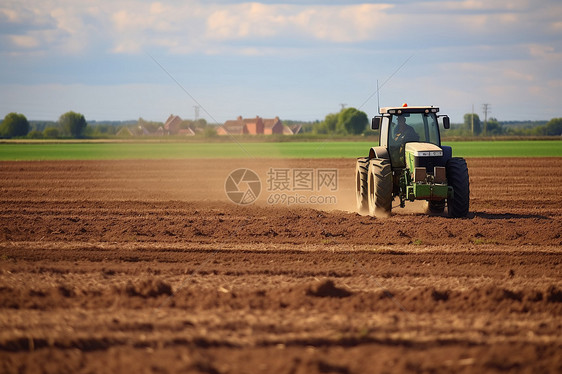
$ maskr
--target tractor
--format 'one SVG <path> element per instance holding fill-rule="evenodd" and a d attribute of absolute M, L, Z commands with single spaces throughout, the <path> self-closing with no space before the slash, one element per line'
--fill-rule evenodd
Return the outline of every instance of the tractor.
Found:
<path fill-rule="evenodd" d="M 405 104 L 401 107 L 389 107 L 381 108 L 378 115 L 372 119 L 371 128 L 379 131 L 379 146 L 370 148 L 368 157 L 358 158 L 356 162 L 356 200 L 359 213 L 380 217 L 389 216 L 392 210 L 393 201 L 397 196 L 403 209 L 407 201 L 426 200 L 428 213 L 437 215 L 443 214 L 446 207 L 448 216 L 457 218 L 467 216 L 469 209 L 469 177 L 466 161 L 462 158 L 452 157 L 452 147 L 441 145 L 439 122 L 440 118 L 445 129 L 450 128 L 449 116 L 437 114 L 440 108 L 432 106 L 409 106 Z"/>

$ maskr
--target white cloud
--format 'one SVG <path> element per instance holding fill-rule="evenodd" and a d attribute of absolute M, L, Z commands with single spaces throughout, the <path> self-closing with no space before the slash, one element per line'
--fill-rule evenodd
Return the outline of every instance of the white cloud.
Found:
<path fill-rule="evenodd" d="M 155 2 L 150 5 L 150 13 L 156 15 L 165 13 L 166 7 L 160 2 Z"/>
<path fill-rule="evenodd" d="M 545 7 L 526 0 L 511 1 L 508 5 L 503 1 L 439 1 L 415 2 L 404 4 L 348 4 L 332 5 L 268 4 L 256 2 L 223 2 L 219 4 L 199 0 L 170 1 L 105 0 L 81 2 L 70 0 L 48 0 L 41 2 L 21 0 L 0 7 L 0 20 L 5 22 L 4 31 L 13 27 L 14 32 L 2 32 L 16 37 L 10 38 L 13 48 L 53 50 L 65 53 L 78 53 L 105 46 L 105 50 L 117 53 L 136 53 L 152 47 L 164 48 L 173 53 L 216 53 L 222 50 L 232 53 L 231 44 L 240 45 L 240 51 L 268 46 L 302 44 L 306 50 L 318 41 L 325 44 L 392 43 L 407 48 L 417 48 L 422 44 L 433 47 L 450 44 L 513 42 L 518 37 L 524 37 L 527 42 L 538 41 L 544 33 L 554 36 L 561 33 L 562 5 L 547 1 Z"/>
<path fill-rule="evenodd" d="M 156 2 L 152 3 L 142 3 L 134 5 L 128 0 L 114 4 L 109 15 L 111 22 L 108 39 L 112 45 L 111 51 L 118 53 L 137 53 L 152 47 L 164 47 L 172 53 L 189 53 L 197 50 L 201 43 L 201 36 L 204 31 L 204 20 L 199 3 L 193 1 L 183 2 L 176 6 Z"/>
<path fill-rule="evenodd" d="M 126 2 L 118 3 L 110 16 L 115 32 L 111 34 L 114 52 L 138 52 L 142 49 L 154 46 L 162 46 L 162 39 L 168 39 L 167 45 L 172 53 L 191 53 L 196 52 L 213 53 L 222 50 L 232 53 L 231 42 L 246 44 L 239 48 L 240 53 L 258 48 L 250 44 L 266 42 L 287 44 L 291 42 L 316 41 L 339 43 L 353 43 L 377 38 L 376 30 L 384 26 L 383 12 L 392 6 L 366 4 L 360 5 L 334 6 L 269 5 L 257 3 L 248 3 L 216 6 L 192 1 L 172 7 L 161 3 L 143 4 L 134 7 L 126 6 Z"/>
<path fill-rule="evenodd" d="M 15 11 L 11 9 L 4 8 L 0 8 L 0 19 L 3 19 L 8 22 L 17 22 L 18 20 L 18 13 Z"/>
<path fill-rule="evenodd" d="M 37 47 L 39 45 L 39 41 L 34 37 L 30 35 L 11 35 L 10 38 L 13 44 L 17 46 L 18 47 L 26 49 L 33 48 Z"/>
<path fill-rule="evenodd" d="M 0 10 L 0 14 L 7 17 L 0 32 L 10 36 L 12 50 L 6 50 L 7 53 L 21 52 L 20 48 L 35 48 L 29 53 L 48 52 L 71 54 L 87 51 L 91 45 L 100 35 L 98 22 L 102 22 L 103 18 L 93 12 L 93 7 L 85 7 L 84 4 L 66 0 L 37 2 L 24 0 L 16 2 L 10 2 L 7 8 Z"/>
<path fill-rule="evenodd" d="M 530 82 L 535 80 L 535 78 L 533 74 L 523 72 L 519 70 L 515 69 L 511 69 L 507 68 L 509 69 L 504 69 L 501 73 L 504 78 L 507 78 L 508 81 L 513 82 L 521 81 L 526 82 Z"/>
<path fill-rule="evenodd" d="M 553 46 L 549 45 L 536 44 L 532 44 L 528 46 L 530 56 L 540 59 L 545 60 L 551 60 L 549 61 L 557 60 L 562 62 L 562 51 L 557 51 Z"/>
<path fill-rule="evenodd" d="M 267 5 L 255 3 L 249 3 L 223 7 L 212 12 L 207 19 L 207 35 L 214 40 L 262 39 L 274 37 L 302 38 L 339 43 L 352 43 L 376 38 L 375 30 L 384 27 L 384 11 L 392 7 L 391 5 L 376 4 L 370 4 L 339 6 L 306 6 L 284 5 Z"/>
<path fill-rule="evenodd" d="M 453 12 L 473 12 L 485 13 L 501 11 L 515 12 L 526 11 L 532 7 L 537 7 L 537 3 L 530 0 L 514 0 L 507 2 L 503 0 L 475 0 L 453 1 L 446 1 L 432 0 L 434 1 L 414 2 L 405 5 L 412 10 L 418 10 L 421 8 L 431 10 L 432 13 Z"/>

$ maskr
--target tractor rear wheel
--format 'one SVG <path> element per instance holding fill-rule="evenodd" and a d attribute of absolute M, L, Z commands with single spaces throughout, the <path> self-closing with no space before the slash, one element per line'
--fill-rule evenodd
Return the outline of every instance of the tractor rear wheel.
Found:
<path fill-rule="evenodd" d="M 470 191 L 469 186 L 469 176 L 466 161 L 462 158 L 452 158 L 447 162 L 446 171 L 448 184 L 453 188 L 453 198 L 447 200 L 448 215 L 455 218 L 464 217 L 468 214 L 469 210 Z"/>
<path fill-rule="evenodd" d="M 368 199 L 369 215 L 383 217 L 390 215 L 392 207 L 393 194 L 392 196 L 393 189 L 392 172 L 390 161 L 385 159 L 372 159 L 369 161 L 368 174 Z"/>
<path fill-rule="evenodd" d="M 366 158 L 358 158 L 356 164 L 356 195 L 357 211 L 362 214 L 368 212 L 368 190 L 367 177 L 368 171 L 369 159 L 365 157 Z"/>

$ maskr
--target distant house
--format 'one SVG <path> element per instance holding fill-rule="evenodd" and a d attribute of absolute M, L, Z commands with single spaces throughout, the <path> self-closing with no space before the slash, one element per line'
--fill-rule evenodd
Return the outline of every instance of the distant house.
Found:
<path fill-rule="evenodd" d="M 283 130 L 283 134 L 286 135 L 293 135 L 297 134 L 301 131 L 302 127 L 302 124 L 298 124 L 294 125 L 289 125 L 291 126 L 284 125 Z"/>
<path fill-rule="evenodd" d="M 250 134 L 252 135 L 263 134 L 264 126 L 263 119 L 258 116 L 254 118 L 250 119 L 245 119 L 240 116 L 235 120 L 229 120 L 225 122 L 223 126 L 219 127 L 216 134 L 223 135 L 237 135 Z"/>
<path fill-rule="evenodd" d="M 273 119 L 265 119 L 263 120 L 264 124 L 264 132 L 262 132 L 266 135 L 279 134 L 283 134 L 283 125 L 280 120 L 278 116 Z"/>
<path fill-rule="evenodd" d="M 135 134 L 128 126 L 124 126 L 120 128 L 116 133 L 117 136 L 135 136 Z"/>
<path fill-rule="evenodd" d="M 262 134 L 264 133 L 264 122 L 262 118 L 258 116 L 255 117 L 257 118 L 249 119 L 244 119 L 240 116 L 239 115 L 238 119 L 244 121 L 245 124 L 249 134 L 253 135 Z"/>
<path fill-rule="evenodd" d="M 143 126 L 142 125 L 138 125 L 136 128 L 139 135 L 147 136 L 151 134 L 150 131 Z"/>
<path fill-rule="evenodd" d="M 178 135 L 189 136 L 194 136 L 195 134 L 195 133 L 192 129 L 188 127 L 189 128 L 183 129 L 178 130 Z"/>
<path fill-rule="evenodd" d="M 180 129 L 180 125 L 182 121 L 182 119 L 178 116 L 173 114 L 169 116 L 164 125 L 164 130 L 165 134 L 169 135 L 173 135 L 178 133 Z"/>
<path fill-rule="evenodd" d="M 219 127 L 217 130 L 217 134 L 220 135 L 241 135 L 248 134 L 248 130 L 245 123 L 242 121 L 238 121 L 232 120 L 230 121 L 226 121 L 224 125 Z"/>
<path fill-rule="evenodd" d="M 257 135 L 266 134 L 264 135 L 279 134 L 284 134 L 284 127 L 278 116 L 273 119 L 264 119 L 258 116 L 249 119 L 245 119 L 240 116 L 235 120 L 229 120 L 225 122 L 223 126 L 219 127 L 217 130 L 218 135 L 242 135 L 244 134 Z"/>
<path fill-rule="evenodd" d="M 144 126 L 140 125 L 135 125 L 137 126 L 126 126 L 122 127 L 117 131 L 116 135 L 119 136 L 145 136 L 150 135 L 150 133 Z"/>
<path fill-rule="evenodd" d="M 190 127 L 182 126 L 182 122 L 183 122 L 182 118 L 177 115 L 172 114 L 168 118 L 162 127 L 158 129 L 156 135 L 174 135 L 191 136 L 195 136 L 195 131 Z"/>

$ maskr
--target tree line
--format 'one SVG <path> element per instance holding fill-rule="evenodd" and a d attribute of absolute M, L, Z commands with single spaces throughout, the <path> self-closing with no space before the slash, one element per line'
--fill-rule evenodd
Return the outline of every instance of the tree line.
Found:
<path fill-rule="evenodd" d="M 503 123 L 494 117 L 482 122 L 478 114 L 468 113 L 463 116 L 464 122 L 453 126 L 443 134 L 449 136 L 457 136 L 466 137 L 481 136 L 485 137 L 496 136 L 562 136 L 562 118 L 554 118 L 549 121 L 521 122 L 515 124 L 508 122 Z M 370 128 L 368 118 L 366 114 L 354 108 L 346 108 L 337 113 L 328 114 L 323 121 L 318 121 L 308 126 L 304 132 L 309 132 L 315 134 L 338 135 L 371 135 L 376 134 Z"/>
<path fill-rule="evenodd" d="M 464 122 L 458 125 L 453 125 L 451 129 L 447 132 L 447 136 L 460 136 L 464 137 L 477 136 L 562 136 L 562 118 L 554 118 L 547 122 L 538 121 L 516 122 L 501 122 L 493 116 L 486 121 L 482 121 L 478 115 L 474 113 L 466 113 L 463 118 Z"/>
<path fill-rule="evenodd" d="M 344 108 L 338 113 L 331 113 L 325 116 L 324 121 L 315 123 L 312 127 L 312 133 L 316 134 L 337 135 L 359 135 L 371 131 L 368 126 L 369 120 L 367 114 L 353 107 Z"/>
<path fill-rule="evenodd" d="M 38 139 L 45 138 L 49 139 L 58 138 L 100 138 L 117 136 L 120 125 L 126 124 L 145 129 L 151 133 L 155 133 L 158 128 L 162 126 L 162 122 L 147 121 L 141 118 L 137 121 L 119 122 L 106 122 L 98 123 L 94 121 L 89 125 L 84 115 L 71 111 L 61 114 L 57 122 L 43 121 L 33 121 L 33 127 L 24 115 L 13 112 L 6 115 L 0 125 L 0 138 L 33 138 Z M 478 114 L 466 113 L 462 124 L 453 125 L 451 129 L 446 132 L 446 136 L 459 136 L 463 137 L 482 136 L 562 136 L 562 118 L 554 118 L 547 122 L 530 122 L 516 125 L 508 122 L 503 123 L 492 117 L 483 123 Z M 306 134 L 343 136 L 354 135 L 371 135 L 375 134 L 370 128 L 367 114 L 355 108 L 343 108 L 340 112 L 327 114 L 323 121 L 317 121 L 303 125 L 302 133 Z M 192 128 L 207 137 L 216 135 L 216 126 L 209 126 L 204 119 L 194 120 L 183 120 L 179 128 Z M 293 121 L 283 121 L 288 123 Z"/>
<path fill-rule="evenodd" d="M 104 121 L 100 122 L 96 121 L 87 122 L 84 115 L 72 111 L 62 114 L 57 121 L 28 121 L 25 115 L 13 112 L 6 115 L 3 121 L 0 122 L 0 138 L 29 138 L 33 139 L 78 138 L 106 138 L 119 136 L 119 129 L 128 128 L 135 130 L 142 129 L 149 134 L 153 134 L 165 124 L 163 122 L 149 121 L 139 118 L 138 120 L 126 121 Z M 207 137 L 216 135 L 216 126 L 209 126 L 205 119 L 200 119 L 196 120 L 183 120 L 179 125 L 180 130 L 189 128 Z"/>
<path fill-rule="evenodd" d="M 61 137 L 74 138 L 80 138 L 84 137 L 84 132 L 87 127 L 87 123 L 85 118 L 82 114 L 70 111 L 60 115 L 58 122 L 46 127 L 42 130 L 32 130 L 29 122 L 23 114 L 13 112 L 6 115 L 0 125 L 0 136 L 6 138 L 16 138 L 20 137 L 35 138 L 57 138 Z"/>

